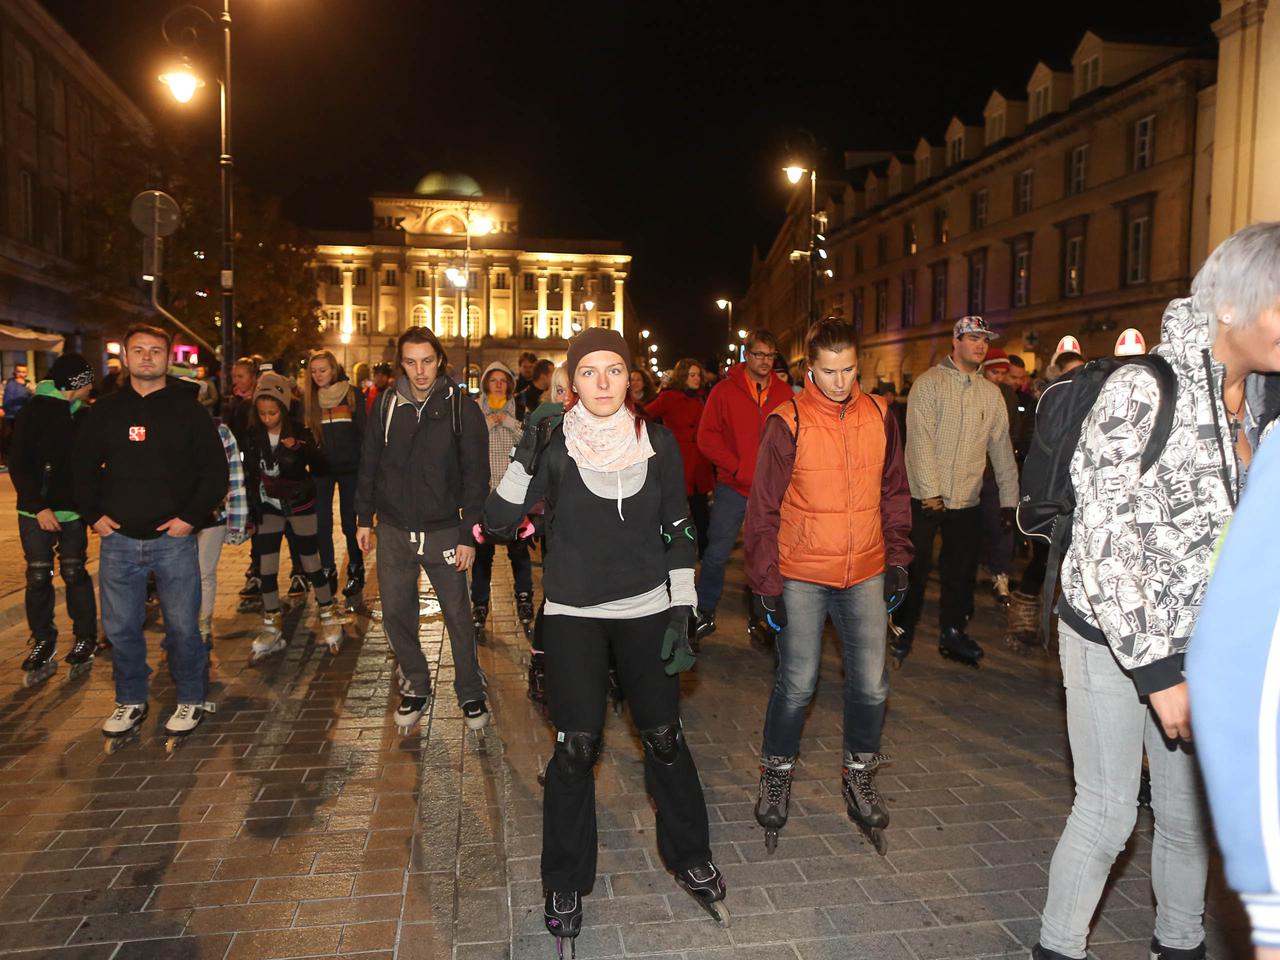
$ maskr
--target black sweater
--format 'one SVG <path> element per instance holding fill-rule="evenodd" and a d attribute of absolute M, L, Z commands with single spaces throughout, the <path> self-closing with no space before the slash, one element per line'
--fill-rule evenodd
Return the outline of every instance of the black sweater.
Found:
<path fill-rule="evenodd" d="M 689 518 L 682 459 L 674 435 L 662 425 L 646 425 L 656 455 L 648 459 L 646 477 L 639 491 L 621 501 L 621 519 L 617 501 L 590 492 L 566 449 L 562 426 L 556 428 L 531 480 L 522 504 L 504 500 L 501 484 L 488 498 L 485 508 L 486 527 L 512 530 L 539 500 L 544 500 L 547 544 L 543 582 L 546 599 L 566 606 L 585 607 L 641 595 L 668 581 L 670 571 L 695 566 L 695 542 L 682 532 Z M 518 462 L 508 468 L 524 474 Z"/>
<path fill-rule="evenodd" d="M 229 471 L 223 446 L 212 417 L 197 401 L 194 389 L 174 378 L 167 378 L 165 388 L 141 397 L 128 382 L 92 406 L 76 434 L 72 453 L 73 489 L 77 507 L 86 523 L 92 525 L 105 515 L 120 525 L 119 532 L 133 539 L 154 539 L 162 534 L 155 528 L 175 517 L 197 528 L 228 494 Z"/>
<path fill-rule="evenodd" d="M 71 456 L 75 428 L 88 411 L 82 407 L 72 414 L 70 403 L 61 397 L 37 394 L 23 408 L 16 419 L 9 459 L 10 475 L 17 493 L 17 510 L 33 514 L 45 509 L 69 511 L 75 509 L 72 485 Z"/>
<path fill-rule="evenodd" d="M 474 545 L 472 529 L 481 519 L 490 479 L 488 427 L 477 405 L 461 395 L 457 400 L 461 417 L 461 436 L 455 440 L 453 424 L 453 393 L 461 389 L 442 377 L 421 409 L 407 398 L 411 396 L 406 377 L 400 377 L 394 389 L 384 390 L 369 415 L 359 468 L 355 510 L 359 526 L 372 527 L 375 513 L 379 522 L 405 531 L 426 532 L 456 527 L 461 545 Z"/>

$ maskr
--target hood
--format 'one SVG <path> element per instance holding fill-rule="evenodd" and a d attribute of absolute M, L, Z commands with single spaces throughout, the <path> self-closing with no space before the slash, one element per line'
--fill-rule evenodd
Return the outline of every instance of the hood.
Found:
<path fill-rule="evenodd" d="M 401 402 L 415 403 L 408 376 L 402 373 L 396 378 L 395 387 L 397 398 Z M 451 396 L 451 390 L 456 386 L 450 378 L 442 374 L 437 379 L 428 399 L 438 396 Z"/>
<path fill-rule="evenodd" d="M 47 396 L 60 401 L 67 402 L 67 398 L 62 391 L 55 386 L 52 380 L 43 380 L 38 382 L 34 394 L 35 397 Z M 84 402 L 78 399 L 70 403 L 70 412 L 73 414 L 84 406 Z"/>
<path fill-rule="evenodd" d="M 1168 360 L 1178 371 L 1181 376 L 1195 377 L 1198 373 L 1203 380 L 1203 354 L 1212 344 L 1209 327 L 1209 317 L 1192 309 L 1191 298 L 1180 298 L 1171 301 L 1165 309 L 1161 323 L 1161 342 L 1153 351 Z M 1214 361 L 1215 376 L 1221 371 L 1221 365 Z"/>
<path fill-rule="evenodd" d="M 517 378 L 511 369 L 499 361 L 494 361 L 487 366 L 484 370 L 479 381 L 480 385 L 480 397 L 483 398 L 487 396 L 484 391 L 484 385 L 489 374 L 495 370 L 504 373 L 510 381 L 514 392 L 514 386 Z"/>
<path fill-rule="evenodd" d="M 756 392 L 754 384 L 748 381 L 745 363 L 738 363 L 731 368 L 722 382 L 733 384 L 739 389 L 748 395 L 754 402 L 756 399 Z M 774 389 L 779 383 L 789 387 L 786 381 L 775 373 L 771 371 L 770 376 L 774 378 L 775 383 L 770 384 L 769 389 Z"/>

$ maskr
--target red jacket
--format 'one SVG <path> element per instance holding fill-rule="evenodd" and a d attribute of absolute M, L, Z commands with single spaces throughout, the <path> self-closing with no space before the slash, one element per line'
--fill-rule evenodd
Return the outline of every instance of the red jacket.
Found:
<path fill-rule="evenodd" d="M 704 411 L 704 401 L 699 397 L 678 389 L 666 389 L 643 408 L 645 419 L 658 419 L 675 435 L 683 462 L 686 492 L 687 496 L 711 491 L 714 481 L 712 466 L 697 447 L 698 427 Z"/>
<path fill-rule="evenodd" d="M 907 567 L 912 559 L 910 496 L 896 418 L 887 414 L 877 399 L 856 391 L 846 404 L 834 403 L 809 381 L 794 410 L 784 407 L 769 418 L 761 444 L 758 471 L 747 505 L 744 530 L 747 581 L 755 594 L 780 596 L 784 579 L 818 583 L 842 589 L 882 573 L 887 565 Z"/>
<path fill-rule="evenodd" d="M 717 482 L 726 484 L 745 497 L 749 494 L 755 471 L 759 442 L 765 419 L 772 410 L 793 397 L 791 386 L 783 379 L 773 375 L 767 391 L 760 397 L 755 383 L 747 380 L 745 364 L 737 364 L 711 391 L 697 432 L 697 447 L 714 466 Z"/>

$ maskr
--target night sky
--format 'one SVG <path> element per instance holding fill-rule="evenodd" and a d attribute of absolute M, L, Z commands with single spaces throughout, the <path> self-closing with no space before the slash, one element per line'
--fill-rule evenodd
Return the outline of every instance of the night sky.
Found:
<path fill-rule="evenodd" d="M 474 175 L 488 193 L 523 199 L 522 228 L 527 235 L 622 240 L 635 257 L 632 294 L 644 323 L 677 352 L 713 352 L 722 339 L 723 317 L 711 301 L 745 290 L 753 244 L 766 251 L 782 218 L 788 188 L 780 172 L 787 141 L 811 130 L 825 152 L 822 173 L 837 174 L 845 148 L 911 150 L 922 133 L 938 143 L 952 113 L 976 119 L 993 87 L 1020 94 L 1037 59 L 1064 65 L 1086 28 L 1156 41 L 1211 43 L 1216 0 L 1118 0 L 1035 5 L 1025 3 L 675 3 L 647 0 L 529 4 L 391 0 L 232 0 L 237 174 L 256 188 L 282 197 L 290 217 L 307 227 L 368 229 L 368 194 L 411 190 L 419 177 L 432 169 L 458 169 Z M 44 0 L 46 7 L 160 127 L 216 140 L 216 100 L 206 88 L 200 108 L 179 110 L 155 78 L 166 54 L 158 25 L 175 3 L 154 0 Z"/>

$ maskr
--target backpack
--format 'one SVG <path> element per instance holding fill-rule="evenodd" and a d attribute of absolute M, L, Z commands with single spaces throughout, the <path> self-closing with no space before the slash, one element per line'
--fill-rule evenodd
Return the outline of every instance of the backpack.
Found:
<path fill-rule="evenodd" d="M 1098 358 L 1051 383 L 1043 392 L 1036 407 L 1036 421 L 1030 449 L 1023 464 L 1017 518 L 1018 527 L 1024 535 L 1050 544 L 1041 601 L 1042 630 L 1047 643 L 1050 633 L 1050 621 L 1061 559 L 1070 543 L 1076 497 L 1070 475 L 1070 464 L 1079 444 L 1084 419 L 1090 413 L 1106 381 L 1119 369 L 1133 363 L 1144 367 L 1156 378 L 1160 392 L 1154 427 L 1140 461 L 1141 473 L 1148 471 L 1161 456 L 1171 432 L 1177 393 L 1177 379 L 1169 362 L 1159 355 L 1144 355 L 1125 360 L 1113 358 Z"/>
<path fill-rule="evenodd" d="M 450 396 L 452 431 L 458 453 L 461 459 L 462 417 L 462 405 L 464 398 L 464 392 L 458 385 L 454 384 Z M 380 405 L 379 414 L 381 429 L 384 439 L 384 446 L 386 445 L 391 418 L 397 405 L 395 401 L 396 391 L 393 384 L 379 396 Z"/>

